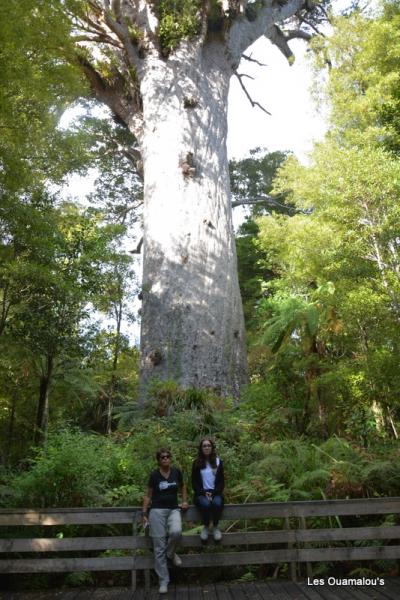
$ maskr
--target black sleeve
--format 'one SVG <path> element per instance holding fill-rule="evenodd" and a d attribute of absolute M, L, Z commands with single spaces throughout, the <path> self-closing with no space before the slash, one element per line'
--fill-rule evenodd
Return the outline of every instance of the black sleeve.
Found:
<path fill-rule="evenodd" d="M 150 475 L 149 477 L 147 486 L 150 488 L 154 489 L 156 487 L 155 476 L 154 470 Z"/>
<path fill-rule="evenodd" d="M 201 477 L 200 470 L 193 461 L 192 468 L 191 480 L 192 482 L 192 487 L 195 495 L 203 495 L 204 493 Z"/>
<path fill-rule="evenodd" d="M 183 475 L 181 470 L 177 468 L 176 469 L 176 478 L 178 485 L 178 487 L 181 487 L 183 484 Z"/>
<path fill-rule="evenodd" d="M 222 495 L 224 488 L 225 483 L 224 470 L 223 464 L 221 458 L 220 461 L 219 465 L 217 469 L 216 476 L 214 492 L 215 495 Z"/>

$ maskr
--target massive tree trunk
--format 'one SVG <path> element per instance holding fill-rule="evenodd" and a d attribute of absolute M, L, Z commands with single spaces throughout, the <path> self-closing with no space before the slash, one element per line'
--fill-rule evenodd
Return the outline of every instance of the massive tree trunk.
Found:
<path fill-rule="evenodd" d="M 227 134 L 227 99 L 231 69 L 219 43 L 209 44 L 199 50 L 189 43 L 180 49 L 182 54 L 167 66 L 160 60 L 146 66 L 141 88 L 145 126 L 140 144 L 143 161 L 145 189 L 144 195 L 143 298 L 141 333 L 142 381 L 146 384 L 151 378 L 174 379 L 184 386 L 207 387 L 238 397 L 240 386 L 246 381 L 246 367 L 243 314 L 237 274 L 236 256 L 232 222 L 226 138 Z"/>
<path fill-rule="evenodd" d="M 287 56 L 291 53 L 286 40 L 305 36 L 304 31 L 291 29 L 286 35 L 277 25 L 299 13 L 298 25 L 302 23 L 302 12 L 310 10 L 306 0 L 265 0 L 255 3 L 244 0 L 185 0 L 179 3 L 160 3 L 149 0 L 92 0 L 76 16 L 73 27 L 82 27 L 76 42 L 85 44 L 84 52 L 79 52 L 79 61 L 97 98 L 104 103 L 127 125 L 138 141 L 144 175 L 144 240 L 141 345 L 142 358 L 141 371 L 144 391 L 151 378 L 173 379 L 184 386 L 209 387 L 238 399 L 241 384 L 247 381 L 243 314 L 237 276 L 235 247 L 233 234 L 226 145 L 227 127 L 227 98 L 230 78 L 237 68 L 244 51 L 261 36 L 268 36 Z M 97 45 L 96 52 L 88 53 L 88 46 Z M 99 47 L 103 62 L 99 69 Z"/>

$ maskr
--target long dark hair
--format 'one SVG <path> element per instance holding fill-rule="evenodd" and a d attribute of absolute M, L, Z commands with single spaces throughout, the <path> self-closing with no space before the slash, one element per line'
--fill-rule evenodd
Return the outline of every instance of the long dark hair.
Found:
<path fill-rule="evenodd" d="M 205 468 L 207 460 L 213 468 L 217 468 L 217 462 L 216 447 L 214 441 L 208 437 L 204 437 L 200 442 L 197 453 L 197 456 L 195 460 L 195 466 L 201 469 Z M 206 459 L 203 453 L 202 446 L 205 441 L 210 442 L 212 449 L 210 456 Z"/>

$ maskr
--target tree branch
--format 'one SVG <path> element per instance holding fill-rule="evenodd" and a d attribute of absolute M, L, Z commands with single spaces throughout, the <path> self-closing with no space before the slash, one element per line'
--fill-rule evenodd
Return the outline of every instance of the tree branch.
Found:
<path fill-rule="evenodd" d="M 211 5 L 210 0 L 204 0 L 203 6 L 202 9 L 201 22 L 200 37 L 200 41 L 202 44 L 205 40 L 207 35 L 208 29 L 208 17 L 210 10 Z"/>
<path fill-rule="evenodd" d="M 108 37 L 106 35 L 102 34 L 97 35 L 93 34 L 92 37 L 88 35 L 79 35 L 74 37 L 73 40 L 76 42 L 90 42 L 105 43 L 111 45 L 112 45 L 117 48 L 120 49 L 120 45 L 116 41 L 112 40 Z"/>
<path fill-rule="evenodd" d="M 268 195 L 258 198 L 245 199 L 233 201 L 231 204 L 232 208 L 244 205 L 252 205 L 263 204 L 273 209 L 276 208 L 284 209 L 287 214 L 309 214 L 309 211 L 305 211 L 289 206 L 280 203 L 274 198 Z"/>
<path fill-rule="evenodd" d="M 278 4 L 274 7 L 273 12 L 274 18 L 274 22 L 282 22 L 289 18 L 293 16 L 305 5 L 307 5 L 307 0 L 290 0 L 282 4 Z"/>
<path fill-rule="evenodd" d="M 312 34 L 311 34 L 300 29 L 295 29 L 297 30 L 288 30 L 284 32 L 285 40 L 289 41 L 293 39 L 302 39 L 306 41 L 310 41 L 313 37 Z M 319 35 L 323 35 L 322 33 Z"/>
<path fill-rule="evenodd" d="M 259 38 L 266 34 L 268 29 L 274 26 L 276 22 L 283 21 L 292 16 L 304 5 L 304 0 L 292 0 L 288 1 L 282 6 L 276 5 L 275 7 L 273 0 L 262 0 L 262 5 L 252 20 L 246 17 L 241 15 L 236 18 L 229 31 L 227 37 L 227 45 L 229 54 L 231 58 L 231 63 L 234 69 L 236 68 L 244 51 Z"/>
<path fill-rule="evenodd" d="M 243 83 L 242 78 L 246 75 L 239 74 L 235 71 L 235 76 L 237 77 L 242 88 L 252 107 L 258 106 L 256 107 L 258 107 L 264 112 L 271 117 L 271 113 L 266 109 L 258 102 L 253 100 L 247 90 L 244 84 Z M 246 76 L 250 78 L 252 77 L 248 76 Z"/>
<path fill-rule="evenodd" d="M 140 179 L 143 181 L 144 178 L 143 165 L 141 154 L 139 150 L 133 149 L 122 149 L 122 152 L 125 157 L 134 167 Z"/>
<path fill-rule="evenodd" d="M 252 58 L 252 55 L 250 55 L 242 54 L 242 58 L 250 62 L 252 62 L 258 65 L 263 67 L 267 67 L 268 65 L 264 63 L 262 63 L 256 59 Z"/>
<path fill-rule="evenodd" d="M 107 25 L 114 33 L 122 43 L 130 66 L 135 69 L 139 66 L 139 57 L 137 48 L 131 39 L 129 31 L 127 25 L 112 18 L 109 11 L 105 11 L 105 21 Z"/>
<path fill-rule="evenodd" d="M 287 42 L 287 39 L 281 30 L 278 26 L 275 24 L 268 28 L 267 32 L 265 33 L 265 37 L 271 41 L 282 53 L 287 59 L 290 64 L 294 62 L 294 56 L 292 51 Z"/>
<path fill-rule="evenodd" d="M 143 47 L 145 47 L 156 52 L 159 54 L 161 50 L 158 42 L 157 35 L 159 24 L 158 19 L 152 9 L 152 3 L 148 0 L 131 0 L 129 3 L 129 8 L 125 8 L 125 13 L 130 19 L 132 23 L 136 25 L 143 34 Z"/>
<path fill-rule="evenodd" d="M 137 247 L 129 252 L 132 254 L 139 254 L 141 253 L 141 249 L 143 244 L 143 236 L 139 241 Z"/>
<path fill-rule="evenodd" d="M 294 55 L 291 49 L 288 44 L 288 41 L 295 39 L 303 39 L 309 41 L 313 36 L 309 33 L 300 29 L 295 30 L 291 30 L 287 32 L 282 31 L 276 24 L 269 28 L 265 35 L 282 53 L 287 59 L 290 65 L 294 62 Z"/>
<path fill-rule="evenodd" d="M 305 23 L 308 26 L 314 31 L 316 35 L 322 35 L 318 30 L 316 26 L 310 22 L 304 17 L 302 17 L 301 22 L 301 23 Z"/>
<path fill-rule="evenodd" d="M 142 134 L 143 118 L 141 113 L 140 98 L 136 98 L 126 97 L 126 89 L 125 80 L 116 70 L 115 74 L 113 84 L 108 83 L 99 73 L 87 58 L 77 53 L 77 60 L 81 67 L 91 86 L 94 96 L 100 101 L 107 105 L 110 109 L 129 129 L 139 140 Z"/>

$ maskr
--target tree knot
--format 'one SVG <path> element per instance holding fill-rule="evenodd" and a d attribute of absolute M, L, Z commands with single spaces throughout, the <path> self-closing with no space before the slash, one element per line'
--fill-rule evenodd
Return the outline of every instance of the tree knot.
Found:
<path fill-rule="evenodd" d="M 213 229 L 215 230 L 216 228 L 211 221 L 212 220 L 206 219 L 204 219 L 203 222 L 208 228 Z"/>
<path fill-rule="evenodd" d="M 161 363 L 163 359 L 163 355 L 161 351 L 158 349 L 154 349 L 148 356 L 149 360 L 151 361 L 154 366 L 155 366 Z"/>
<path fill-rule="evenodd" d="M 184 97 L 183 104 L 184 108 L 188 109 L 192 109 L 198 106 L 198 100 L 195 96 L 191 95 L 188 95 Z"/>
<path fill-rule="evenodd" d="M 184 157 L 179 160 L 179 165 L 181 169 L 184 176 L 185 177 L 194 177 L 196 174 L 196 168 L 194 164 L 193 156 L 193 152 L 188 152 Z"/>

